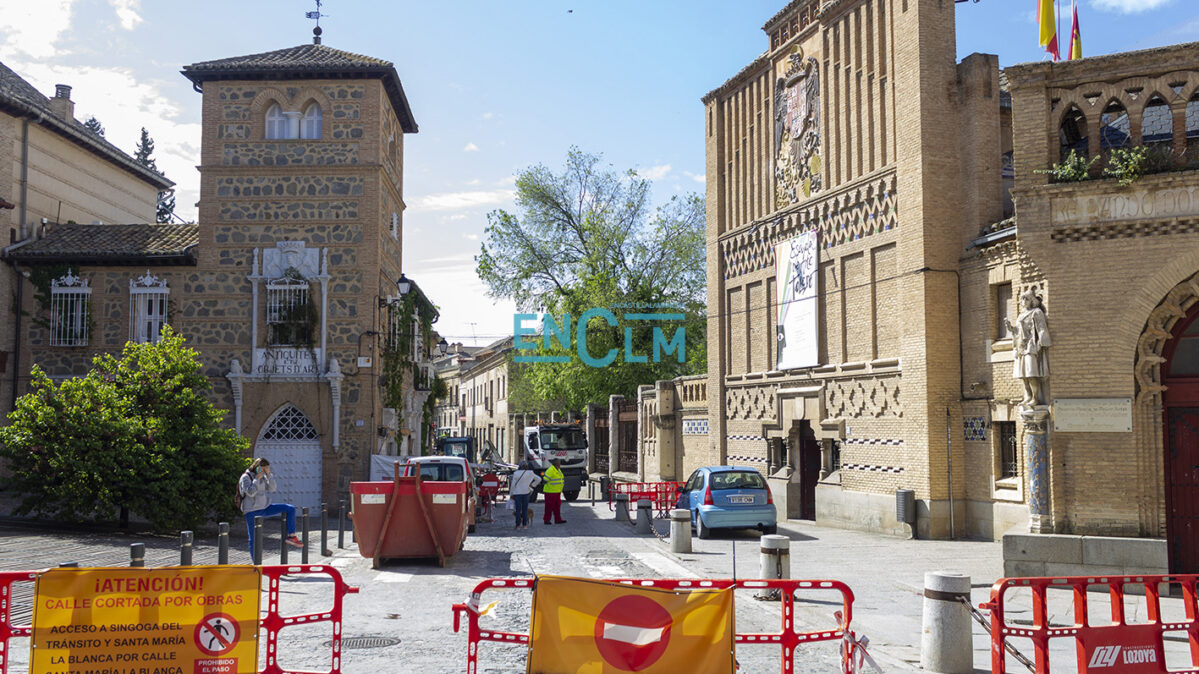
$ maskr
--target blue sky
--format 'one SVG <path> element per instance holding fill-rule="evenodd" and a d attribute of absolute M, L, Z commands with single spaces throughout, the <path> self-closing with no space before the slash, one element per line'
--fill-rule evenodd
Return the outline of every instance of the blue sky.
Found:
<path fill-rule="evenodd" d="M 538 163 L 559 167 L 571 145 L 602 154 L 616 169 L 634 168 L 654 181 L 656 198 L 703 190 L 704 156 L 701 97 L 763 51 L 768 43 L 760 25 L 786 4 L 783 0 L 484 0 L 400 1 L 326 0 L 322 22 L 325 45 L 394 61 L 421 130 L 406 140 L 405 269 L 443 309 L 437 328 L 452 340 L 485 342 L 512 333 L 512 305 L 485 297 L 472 267 L 489 210 L 511 206 L 513 175 L 523 167 Z M 0 59 L 47 94 L 57 82 L 72 85 L 78 118 L 94 115 L 106 126 L 108 139 L 132 153 L 141 125 L 155 138 L 158 164 L 179 185 L 178 212 L 191 219 L 198 193 L 200 97 L 177 71 L 192 62 L 278 49 L 310 42 L 312 23 L 303 14 L 316 8 L 312 0 L 209 0 L 0 0 Z M 1199 40 L 1199 4 L 1192 0 L 1079 0 L 1085 56 Z M 1036 43 L 1035 0 L 981 0 L 957 5 L 959 58 L 973 52 L 998 53 L 1001 65 L 1042 59 Z"/>

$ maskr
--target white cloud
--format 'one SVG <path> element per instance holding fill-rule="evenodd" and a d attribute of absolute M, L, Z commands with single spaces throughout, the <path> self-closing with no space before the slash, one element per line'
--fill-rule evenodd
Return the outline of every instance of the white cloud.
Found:
<path fill-rule="evenodd" d="M 655 166 L 648 169 L 639 169 L 638 174 L 642 177 L 651 180 L 660 180 L 666 176 L 671 170 L 672 168 L 670 164 L 664 164 Z"/>
<path fill-rule="evenodd" d="M 140 9 L 141 0 L 109 0 L 109 3 L 113 6 L 120 21 L 122 29 L 131 30 L 144 21 L 138 13 Z"/>
<path fill-rule="evenodd" d="M 489 120 L 493 118 L 494 114 L 490 112 L 487 112 L 482 115 L 483 120 Z"/>
<path fill-rule="evenodd" d="M 477 234 L 464 234 L 464 238 L 465 238 L 470 241 L 478 241 L 479 239 L 479 235 Z"/>
<path fill-rule="evenodd" d="M 33 2 L 22 0 L 3 0 L 0 4 L 0 33 L 3 37 L 0 47 L 0 60 L 7 62 L 14 59 L 18 53 L 37 59 L 45 59 L 62 52 L 55 44 L 71 24 L 74 0 L 40 0 Z"/>
<path fill-rule="evenodd" d="M 465 184 L 469 186 L 475 186 L 481 184 L 481 180 L 477 178 L 471 180 L 466 182 Z"/>
<path fill-rule="evenodd" d="M 449 211 L 475 207 L 499 206 L 509 203 L 515 196 L 515 192 L 511 190 L 492 190 L 490 191 L 471 191 L 434 194 L 420 197 L 415 200 L 411 210 L 415 212 L 428 211 Z"/>
<path fill-rule="evenodd" d="M 1137 13 L 1155 9 L 1167 4 L 1172 0 L 1094 0 L 1093 4 L 1097 9 L 1122 13 Z"/>
<path fill-rule="evenodd" d="M 463 149 L 464 152 L 476 152 L 480 149 L 472 142 L 468 142 L 468 143 Z"/>
<path fill-rule="evenodd" d="M 684 174 L 695 182 L 702 184 L 706 184 L 706 174 L 695 174 L 688 171 L 684 171 Z"/>

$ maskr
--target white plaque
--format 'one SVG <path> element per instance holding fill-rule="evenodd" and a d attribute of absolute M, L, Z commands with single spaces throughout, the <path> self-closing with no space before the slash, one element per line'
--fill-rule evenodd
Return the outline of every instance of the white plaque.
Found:
<path fill-rule="evenodd" d="M 435 504 L 455 504 L 457 501 L 457 494 L 432 494 L 432 502 Z"/>
<path fill-rule="evenodd" d="M 1053 431 L 1058 432 L 1117 433 L 1132 432 L 1132 398 L 1080 398 L 1078 399 L 1053 399 Z"/>
<path fill-rule="evenodd" d="M 360 499 L 362 505 L 382 504 L 386 504 L 386 494 L 362 494 Z"/>

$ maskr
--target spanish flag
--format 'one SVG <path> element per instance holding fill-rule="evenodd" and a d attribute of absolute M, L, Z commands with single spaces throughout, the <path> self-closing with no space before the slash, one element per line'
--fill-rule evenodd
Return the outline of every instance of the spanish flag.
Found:
<path fill-rule="evenodd" d="M 1058 43 L 1056 12 L 1056 0 L 1038 0 L 1038 20 L 1040 28 L 1039 36 L 1039 44 L 1047 50 L 1053 57 L 1055 61 L 1060 59 L 1060 53 Z"/>
<path fill-rule="evenodd" d="M 1081 39 L 1079 22 L 1077 8 L 1076 4 L 1072 2 L 1072 30 L 1069 50 L 1067 59 L 1072 60 L 1083 58 L 1081 43 Z"/>
<path fill-rule="evenodd" d="M 731 674 L 734 670 L 734 617 L 732 588 L 671 590 L 633 586 L 599 580 L 554 576 L 539 576 L 534 591 L 528 671 L 543 674 L 614 674 L 633 671 L 644 674 Z"/>

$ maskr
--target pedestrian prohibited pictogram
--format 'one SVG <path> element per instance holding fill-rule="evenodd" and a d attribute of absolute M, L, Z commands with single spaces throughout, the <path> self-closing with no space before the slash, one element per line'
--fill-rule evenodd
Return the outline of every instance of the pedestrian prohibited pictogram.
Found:
<path fill-rule="evenodd" d="M 196 625 L 194 637 L 196 646 L 203 652 L 209 655 L 222 655 L 233 649 L 240 637 L 240 628 L 237 621 L 230 615 L 223 613 L 214 613 L 206 616 Z"/>
<path fill-rule="evenodd" d="M 596 645 L 600 654 L 608 664 L 629 671 L 640 671 L 656 662 L 664 653 L 669 643 L 673 619 L 669 611 L 652 599 L 644 596 L 633 595 L 620 597 L 609 602 L 596 619 L 594 631 Z"/>
<path fill-rule="evenodd" d="M 529 671 L 573 671 L 636 672 L 640 674 L 672 674 L 683 670 L 697 674 L 726 674 L 733 669 L 732 590 L 700 587 L 666 590 L 595 580 L 542 575 L 537 581 L 534 592 Z"/>

